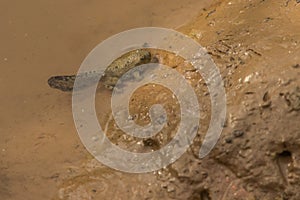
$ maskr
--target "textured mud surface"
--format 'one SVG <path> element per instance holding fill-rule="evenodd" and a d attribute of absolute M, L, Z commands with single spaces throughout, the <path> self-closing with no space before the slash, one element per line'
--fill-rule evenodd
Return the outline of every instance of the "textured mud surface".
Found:
<path fill-rule="evenodd" d="M 58 199 L 95 199 L 113 196 L 113 199 L 199 199 L 203 200 L 252 199 L 300 199 L 300 128 L 299 124 L 300 116 L 300 83 L 299 79 L 300 71 L 300 51 L 299 47 L 300 35 L 299 5 L 294 1 L 237 1 L 225 1 L 208 9 L 195 21 L 179 30 L 189 35 L 206 47 L 220 69 L 227 90 L 227 120 L 220 140 L 209 156 L 201 160 L 196 157 L 209 121 L 210 113 L 209 98 L 205 84 L 199 75 L 192 70 L 182 59 L 173 55 L 165 54 L 159 54 L 160 61 L 178 70 L 188 79 L 198 95 L 202 111 L 201 128 L 193 145 L 178 161 L 162 170 L 152 173 L 139 175 L 125 174 L 107 169 L 92 159 L 83 164 L 81 168 L 73 170 L 62 179 L 59 192 Z M 113 121 L 108 117 L 101 123 L 109 125 L 110 133 L 109 138 L 123 148 L 134 149 L 141 152 L 155 150 L 168 142 L 176 130 L 180 114 L 179 107 L 168 91 L 157 86 L 148 85 L 140 89 L 132 98 L 130 108 L 137 124 L 146 124 L 150 120 L 147 114 L 149 106 L 155 103 L 163 104 L 168 113 L 169 124 L 156 137 L 146 140 L 137 140 L 131 137 L 124 137 L 120 130 L 115 129 Z"/>

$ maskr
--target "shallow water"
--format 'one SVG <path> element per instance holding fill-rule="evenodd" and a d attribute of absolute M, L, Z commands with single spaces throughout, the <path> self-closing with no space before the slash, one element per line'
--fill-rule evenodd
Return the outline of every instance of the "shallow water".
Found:
<path fill-rule="evenodd" d="M 2 0 L 0 4 L 1 16 L 0 20 L 1 24 L 0 39 L 1 43 L 0 54 L 1 73 L 0 78 L 1 103 L 0 112 L 0 152 L 1 156 L 0 165 L 0 199 L 50 199 L 58 195 L 58 186 L 64 178 L 60 176 L 61 172 L 76 170 L 73 166 L 80 166 L 89 156 L 79 140 L 74 126 L 71 109 L 71 94 L 59 92 L 48 87 L 47 80 L 50 76 L 64 74 L 71 74 L 75 73 L 86 55 L 101 41 L 112 35 L 131 28 L 149 26 L 156 26 L 170 28 L 175 28 L 189 21 L 194 17 L 206 6 L 210 4 L 211 0 L 166 0 L 162 2 L 157 0 L 150 1 L 124 0 L 99 1 L 93 0 L 85 1 L 81 0 L 41 1 L 14 1 Z"/>

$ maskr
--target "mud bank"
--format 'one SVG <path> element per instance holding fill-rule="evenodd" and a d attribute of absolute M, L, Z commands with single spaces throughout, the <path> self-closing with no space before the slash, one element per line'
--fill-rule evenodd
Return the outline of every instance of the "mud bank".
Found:
<path fill-rule="evenodd" d="M 299 33 L 300 29 L 299 6 L 296 1 L 237 1 L 224 1 L 205 10 L 196 20 L 178 30 L 195 39 L 208 50 L 220 70 L 225 84 L 227 95 L 227 119 L 220 139 L 214 149 L 208 156 L 201 160 L 197 158 L 197 154 L 207 128 L 210 116 L 210 106 L 204 83 L 184 66 L 183 62 L 169 55 L 164 56 L 164 62 L 175 68 L 186 76 L 190 78 L 191 84 L 195 83 L 198 97 L 202 102 L 201 110 L 206 113 L 202 119 L 202 125 L 192 147 L 177 161 L 166 168 L 153 173 L 137 175 L 127 174 L 117 172 L 103 173 L 103 167 L 92 160 L 82 166 L 85 170 L 76 172 L 82 179 L 74 175 L 64 180 L 60 192 L 59 199 L 102 198 L 112 195 L 116 199 L 126 198 L 135 199 L 199 199 L 203 200 L 216 199 L 299 199 L 300 177 L 300 128 L 299 124 L 300 116 L 300 84 L 299 80 L 300 70 L 300 51 L 299 47 L 300 37 Z M 146 86 L 135 99 L 131 106 L 135 108 L 142 107 L 140 103 L 152 105 L 155 99 L 144 99 L 138 97 L 145 96 L 152 90 Z M 151 144 L 154 150 L 157 144 L 164 145 L 169 139 L 156 137 L 156 145 Z M 121 142 L 121 136 L 116 133 L 110 139 Z M 168 108 L 167 102 L 172 102 L 167 98 L 160 102 Z M 176 105 L 168 110 L 176 113 Z M 171 122 L 169 131 L 167 135 L 174 130 Z M 176 120 L 169 116 L 170 120 Z"/>

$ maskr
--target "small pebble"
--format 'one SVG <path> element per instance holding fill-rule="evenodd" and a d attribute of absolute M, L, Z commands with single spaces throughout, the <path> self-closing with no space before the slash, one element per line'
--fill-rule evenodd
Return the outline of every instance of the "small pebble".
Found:
<path fill-rule="evenodd" d="M 225 139 L 225 142 L 228 143 L 232 143 L 232 137 L 229 137 Z"/>
<path fill-rule="evenodd" d="M 244 132 L 240 130 L 237 130 L 233 131 L 234 138 L 235 137 L 239 137 L 243 136 Z"/>
<path fill-rule="evenodd" d="M 295 68 L 299 68 L 300 66 L 299 64 L 296 64 L 291 67 Z M 299 1 L 300 3 L 300 0 Z"/>

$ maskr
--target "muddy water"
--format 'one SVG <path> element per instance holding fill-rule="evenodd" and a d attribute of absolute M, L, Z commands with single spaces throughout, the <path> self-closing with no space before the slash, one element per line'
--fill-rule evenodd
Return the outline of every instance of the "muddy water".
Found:
<path fill-rule="evenodd" d="M 152 1 L 122 0 L 100 1 L 91 0 L 87 1 L 79 0 L 45 1 L 14 1 L 2 0 L 0 4 L 1 16 L 0 47 L 0 63 L 1 69 L 0 80 L 1 102 L 0 113 L 0 199 L 50 199 L 58 196 L 60 187 L 64 187 L 64 177 L 68 173 L 75 173 L 90 157 L 78 139 L 73 122 L 71 110 L 71 95 L 50 89 L 46 81 L 51 75 L 71 74 L 77 71 L 80 64 L 84 58 L 92 48 L 104 39 L 114 34 L 134 27 L 151 26 L 158 26 L 170 28 L 176 28 L 196 16 L 203 8 L 212 2 L 208 0 L 178 0 Z M 120 175 L 115 172 L 110 176 L 117 179 Z M 78 179 L 77 183 L 85 179 L 82 174 L 83 179 Z M 109 190 L 108 194 L 113 194 L 113 190 Z"/>

